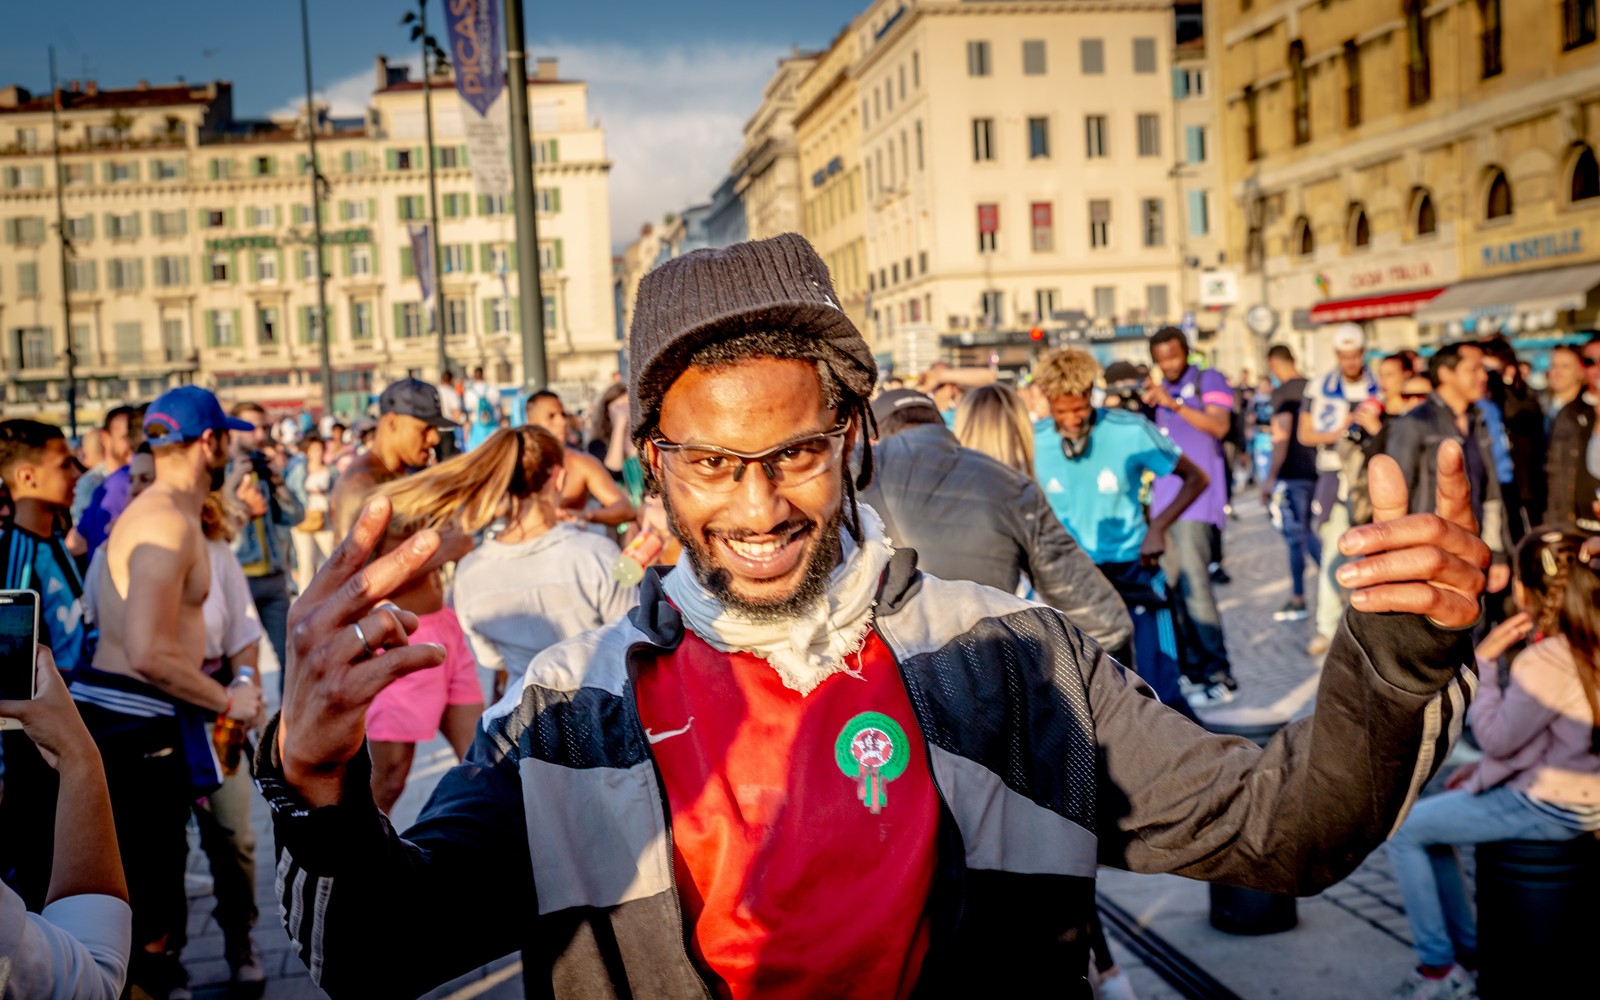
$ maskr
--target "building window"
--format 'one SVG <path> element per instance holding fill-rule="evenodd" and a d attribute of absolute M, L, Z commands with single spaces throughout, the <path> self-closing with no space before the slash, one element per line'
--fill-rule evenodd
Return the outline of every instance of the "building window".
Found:
<path fill-rule="evenodd" d="M 1109 227 L 1111 211 L 1111 204 L 1109 200 L 1097 199 L 1089 201 L 1089 244 L 1092 249 L 1105 248 L 1109 247 Z"/>
<path fill-rule="evenodd" d="M 1503 171 L 1497 168 L 1492 168 L 1492 173 L 1488 184 L 1485 216 L 1487 220 L 1491 220 L 1508 217 L 1513 213 L 1514 209 L 1511 187 Z"/>
<path fill-rule="evenodd" d="M 214 283 L 227 282 L 230 277 L 229 273 L 230 259 L 228 254 L 218 253 L 211 255 L 209 262 L 209 280 Z"/>
<path fill-rule="evenodd" d="M 302 250 L 299 254 L 299 276 L 301 280 L 314 280 L 317 275 L 315 250 Z"/>
<path fill-rule="evenodd" d="M 189 284 L 188 256 L 159 256 L 154 259 L 154 274 L 156 287 L 180 287 Z"/>
<path fill-rule="evenodd" d="M 278 347 L 280 335 L 278 317 L 278 310 L 274 307 L 264 306 L 257 308 L 258 345 L 264 347 Z"/>
<path fill-rule="evenodd" d="M 212 180 L 225 180 L 230 178 L 232 165 L 231 160 L 223 158 L 214 158 L 209 161 L 209 175 Z"/>
<path fill-rule="evenodd" d="M 1204 163 L 1207 159 L 1206 136 L 1205 126 L 1197 125 L 1186 126 L 1185 132 L 1186 148 L 1186 162 L 1191 165 Z"/>
<path fill-rule="evenodd" d="M 553 164 L 559 162 L 559 139 L 552 138 L 534 142 L 534 163 L 539 164 Z"/>
<path fill-rule="evenodd" d="M 80 163 L 69 163 L 62 166 L 62 182 L 66 186 L 88 184 L 90 179 L 90 168 L 88 164 Z"/>
<path fill-rule="evenodd" d="M 93 219 L 92 214 L 78 217 L 68 217 L 65 221 L 65 232 L 69 241 L 80 242 L 91 240 L 93 236 Z"/>
<path fill-rule="evenodd" d="M 32 327 L 20 329 L 22 364 L 23 369 L 36 369 L 52 367 L 55 363 L 55 354 L 49 328 Z"/>
<path fill-rule="evenodd" d="M 1163 246 L 1165 242 L 1164 225 L 1164 202 L 1160 199 L 1143 199 L 1141 205 L 1141 225 L 1143 244 L 1146 248 Z"/>
<path fill-rule="evenodd" d="M 227 213 L 222 210 L 206 210 L 204 214 L 206 228 L 211 229 L 225 228 L 227 224 Z"/>
<path fill-rule="evenodd" d="M 981 314 L 984 325 L 991 329 L 997 328 L 1003 321 L 1004 302 L 1003 293 L 997 290 L 985 290 L 981 296 Z"/>
<path fill-rule="evenodd" d="M 920 88 L 920 60 L 918 52 L 914 51 L 911 53 L 912 83 L 913 88 Z"/>
<path fill-rule="evenodd" d="M 37 263 L 30 261 L 17 263 L 17 286 L 18 294 L 24 296 L 33 296 L 38 294 L 38 280 Z"/>
<path fill-rule="evenodd" d="M 1205 92 L 1205 74 L 1203 69 L 1189 69 L 1184 71 L 1185 79 L 1185 95 L 1189 97 L 1196 97 L 1203 96 Z"/>
<path fill-rule="evenodd" d="M 166 362 L 172 362 L 177 361 L 185 357 L 185 349 L 182 319 L 167 319 L 162 321 L 162 346 Z"/>
<path fill-rule="evenodd" d="M 1029 117 L 1028 122 L 1029 146 L 1029 159 L 1047 159 L 1050 155 L 1049 130 L 1049 120 L 1044 117 Z"/>
<path fill-rule="evenodd" d="M 1500 0 L 1478 0 L 1481 27 L 1480 38 L 1481 66 L 1481 78 L 1488 79 L 1503 73 L 1501 7 Z"/>
<path fill-rule="evenodd" d="M 412 196 L 399 196 L 397 200 L 397 215 L 403 221 L 410 221 L 424 219 L 425 213 L 424 197 L 418 195 Z"/>
<path fill-rule="evenodd" d="M 1369 222 L 1363 206 L 1359 204 L 1351 205 L 1349 216 L 1348 233 L 1349 246 L 1354 250 L 1360 250 L 1369 247 L 1371 235 Z"/>
<path fill-rule="evenodd" d="M 107 227 L 107 236 L 112 239 L 136 239 L 139 235 L 139 215 L 135 213 L 124 215 L 107 215 L 106 219 Z"/>
<path fill-rule="evenodd" d="M 1406 0 L 1405 18 L 1407 33 L 1407 67 L 1408 97 L 1410 105 L 1415 106 L 1427 102 L 1431 95 L 1431 75 L 1429 26 L 1425 13 L 1425 0 Z"/>
<path fill-rule="evenodd" d="M 423 336 L 422 311 L 421 304 L 416 302 L 407 302 L 399 305 L 399 322 L 397 332 L 398 337 L 405 339 L 414 339 Z"/>
<path fill-rule="evenodd" d="M 559 328 L 556 297 L 552 294 L 547 294 L 542 297 L 543 313 L 543 325 L 545 330 L 554 331 Z"/>
<path fill-rule="evenodd" d="M 974 118 L 972 124 L 973 148 L 974 162 L 985 162 L 994 160 L 993 134 L 994 118 Z M 882 186 L 881 175 L 879 181 Z"/>
<path fill-rule="evenodd" d="M 350 272 L 352 276 L 362 277 L 372 275 L 372 251 L 370 246 L 351 246 L 350 253 Z"/>
<path fill-rule="evenodd" d="M 211 347 L 232 347 L 237 345 L 237 332 L 234 325 L 234 313 L 228 309 L 207 311 L 211 329 Z"/>
<path fill-rule="evenodd" d="M 452 245 L 442 245 L 441 252 L 442 274 L 458 274 L 467 271 L 467 263 L 469 246 L 465 244 L 456 244 Z"/>
<path fill-rule="evenodd" d="M 1114 286 L 1095 286 L 1093 290 L 1094 310 L 1094 318 L 1110 320 L 1115 318 L 1116 311 L 1116 290 Z"/>
<path fill-rule="evenodd" d="M 107 261 L 107 276 L 108 288 L 112 290 L 128 290 L 141 288 L 143 284 L 143 260 L 136 258 L 120 258 Z"/>
<path fill-rule="evenodd" d="M 1245 140 L 1247 160 L 1252 161 L 1259 159 L 1261 154 L 1259 139 L 1259 95 L 1252 87 L 1246 86 L 1243 90 L 1243 100 L 1246 112 L 1246 129 Z"/>
<path fill-rule="evenodd" d="M 1362 119 L 1361 80 L 1361 66 L 1359 45 L 1353 38 L 1345 42 L 1343 48 L 1343 63 L 1345 75 L 1345 124 L 1347 128 L 1354 128 L 1359 125 Z"/>
<path fill-rule="evenodd" d="M 923 125 L 920 118 L 915 124 L 916 162 L 918 172 L 924 171 L 924 152 Z M 853 202 L 853 187 L 850 189 Z"/>
<path fill-rule="evenodd" d="M 366 221 L 368 205 L 365 199 L 354 199 L 342 202 L 342 214 L 345 220 L 355 222 Z"/>
<path fill-rule="evenodd" d="M 372 304 L 368 301 L 356 301 L 351 303 L 351 338 L 355 341 L 370 341 L 373 335 L 372 312 Z"/>
<path fill-rule="evenodd" d="M 268 177 L 275 174 L 275 160 L 269 156 L 258 156 L 253 159 L 252 168 L 252 175 L 258 177 Z"/>
<path fill-rule="evenodd" d="M 1138 114 L 1137 119 L 1138 143 L 1138 156 L 1143 157 L 1156 157 L 1160 155 L 1160 133 L 1159 114 Z"/>
<path fill-rule="evenodd" d="M 412 151 L 407 149 L 390 150 L 391 169 L 401 171 L 408 171 L 413 169 L 412 156 Z"/>
<path fill-rule="evenodd" d="M 1436 211 L 1429 192 L 1425 189 L 1417 188 L 1413 195 L 1412 219 L 1413 233 L 1419 238 L 1434 235 L 1437 231 L 1437 220 Z"/>
<path fill-rule="evenodd" d="M 558 214 L 561 210 L 561 190 L 557 188 L 540 188 L 537 192 L 537 210 L 539 214 L 548 215 Z"/>
<path fill-rule="evenodd" d="M 1309 95 L 1309 79 L 1305 64 L 1305 51 L 1303 42 L 1297 39 L 1289 46 L 1289 61 L 1292 90 L 1292 121 L 1294 141 L 1295 145 L 1301 145 L 1309 142 L 1311 137 Z"/>
<path fill-rule="evenodd" d="M 1133 43 L 1133 55 L 1134 73 L 1139 74 L 1153 74 L 1157 72 L 1157 57 L 1156 40 L 1152 38 L 1134 38 Z"/>
<path fill-rule="evenodd" d="M 459 148 L 454 146 L 435 147 L 435 158 L 437 169 L 452 169 L 461 167 L 461 153 Z"/>
<path fill-rule="evenodd" d="M 1081 38 L 1080 43 L 1080 50 L 1081 72 L 1085 75 L 1100 75 L 1105 73 L 1103 40 L 1099 38 Z"/>
<path fill-rule="evenodd" d="M 255 280 L 259 283 L 275 283 L 278 279 L 276 254 L 268 252 L 254 254 L 254 266 Z"/>
<path fill-rule="evenodd" d="M 509 269 L 509 250 L 505 247 L 492 247 L 489 252 L 489 274 L 506 274 Z"/>
<path fill-rule="evenodd" d="M 1107 117 L 1103 115 L 1089 115 L 1085 117 L 1086 140 L 1086 158 L 1091 159 L 1108 157 L 1108 130 Z"/>
<path fill-rule="evenodd" d="M 1046 73 L 1046 52 L 1044 40 L 1024 40 L 1022 44 L 1023 68 L 1024 75 L 1042 75 Z"/>
<path fill-rule="evenodd" d="M 1315 240 L 1314 231 L 1308 219 L 1302 216 L 1297 219 L 1294 226 L 1294 234 L 1293 238 L 1295 253 L 1299 258 L 1310 258 L 1315 252 Z"/>
<path fill-rule="evenodd" d="M 512 331 L 512 312 L 510 298 L 498 297 L 490 300 L 490 333 L 506 333 Z"/>
<path fill-rule="evenodd" d="M 1570 180 L 1570 200 L 1574 203 L 1600 197 L 1600 165 L 1591 146 L 1584 145 L 1575 159 Z"/>
<path fill-rule="evenodd" d="M 480 205 L 481 210 L 480 214 L 488 216 L 508 215 L 508 199 L 504 194 L 497 196 L 481 196 Z"/>
<path fill-rule="evenodd" d="M 46 229 L 43 217 L 24 217 L 5 220 L 5 242 L 9 245 L 38 245 L 43 243 Z"/>
<path fill-rule="evenodd" d="M 1034 317 L 1036 322 L 1041 323 L 1049 321 L 1053 316 L 1056 310 L 1056 297 L 1057 293 L 1055 289 L 1036 289 L 1035 294 L 1035 312 Z"/>
<path fill-rule="evenodd" d="M 979 41 L 975 40 L 967 42 L 967 59 L 969 76 L 976 77 L 985 77 L 991 74 L 990 56 L 990 46 L 988 41 Z"/>
<path fill-rule="evenodd" d="M 1207 190 L 1192 190 L 1187 193 L 1188 203 L 1188 218 L 1189 232 L 1192 237 L 1205 237 L 1210 233 L 1209 220 L 1209 200 Z"/>
<path fill-rule="evenodd" d="M 1596 0 L 1562 0 L 1562 33 L 1564 51 L 1594 42 L 1596 38 Z"/>
<path fill-rule="evenodd" d="M 257 206 L 247 210 L 251 226 L 257 228 L 272 227 L 274 220 L 273 209 L 269 206 L 263 207 Z"/>
<path fill-rule="evenodd" d="M 293 220 L 296 225 L 307 225 L 311 224 L 313 217 L 312 208 L 308 205 L 298 204 L 293 207 Z"/>
<path fill-rule="evenodd" d="M 136 179 L 136 165 L 129 162 L 113 162 L 107 165 L 107 180 L 113 183 L 123 183 L 132 181 Z"/>
<path fill-rule="evenodd" d="M 449 336 L 465 336 L 468 332 L 468 311 L 467 302 L 464 298 L 454 297 L 448 297 L 443 300 L 442 320 L 445 333 Z"/>
<path fill-rule="evenodd" d="M 1165 284 L 1151 284 L 1146 286 L 1146 314 L 1147 318 L 1158 320 L 1163 319 L 1169 316 L 1169 287 Z"/>
<path fill-rule="evenodd" d="M 72 261 L 68 271 L 68 287 L 70 291 L 79 292 L 92 292 L 98 289 L 96 261 Z"/>
<path fill-rule="evenodd" d="M 1051 202 L 1035 202 L 1031 204 L 1032 248 L 1034 252 L 1050 252 L 1054 250 L 1053 227 L 1053 207 Z"/>
<path fill-rule="evenodd" d="M 992 252 L 997 249 L 998 224 L 998 204 L 984 203 L 977 206 L 978 247 L 980 253 Z"/>

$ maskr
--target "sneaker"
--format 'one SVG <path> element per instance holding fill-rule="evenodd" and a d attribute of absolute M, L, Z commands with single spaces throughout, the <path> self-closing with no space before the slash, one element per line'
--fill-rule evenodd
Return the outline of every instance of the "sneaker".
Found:
<path fill-rule="evenodd" d="M 247 936 L 241 944 L 227 947 L 225 956 L 231 971 L 230 981 L 237 989 L 234 995 L 244 997 L 259 997 L 265 991 L 266 977 L 261 957 L 253 939 Z"/>
<path fill-rule="evenodd" d="M 1323 655 L 1327 651 L 1331 644 L 1331 639 L 1318 633 L 1311 641 L 1306 649 L 1307 654 L 1314 657 Z"/>
<path fill-rule="evenodd" d="M 1096 992 L 1100 1000 L 1137 1000 L 1136 995 L 1133 991 L 1129 977 L 1119 969 L 1109 976 L 1099 980 Z"/>
<path fill-rule="evenodd" d="M 1452 965 L 1446 974 L 1437 978 L 1426 975 L 1420 968 L 1413 969 L 1394 994 L 1397 1000 L 1466 1000 L 1476 995 L 1476 987 L 1471 977 L 1458 965 Z"/>
<path fill-rule="evenodd" d="M 1191 707 L 1198 710 L 1228 703 L 1235 699 L 1235 692 L 1227 683 L 1219 682 L 1204 686 L 1198 690 L 1185 696 Z"/>
<path fill-rule="evenodd" d="M 1304 598 L 1291 598 L 1281 609 L 1275 612 L 1272 617 L 1276 621 L 1301 621 L 1306 619 L 1309 614 Z"/>
<path fill-rule="evenodd" d="M 1231 583 L 1231 578 L 1220 563 L 1211 563 L 1208 568 L 1209 576 L 1212 582 L 1219 585 L 1225 585 Z"/>

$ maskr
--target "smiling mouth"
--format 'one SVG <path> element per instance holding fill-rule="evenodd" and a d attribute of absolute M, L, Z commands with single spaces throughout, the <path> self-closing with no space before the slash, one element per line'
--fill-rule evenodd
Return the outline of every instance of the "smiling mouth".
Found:
<path fill-rule="evenodd" d="M 791 571 L 797 562 L 804 541 L 814 533 L 814 525 L 806 522 L 783 531 L 733 538 L 719 535 L 715 537 L 738 570 L 737 575 L 765 579 L 780 577 Z"/>

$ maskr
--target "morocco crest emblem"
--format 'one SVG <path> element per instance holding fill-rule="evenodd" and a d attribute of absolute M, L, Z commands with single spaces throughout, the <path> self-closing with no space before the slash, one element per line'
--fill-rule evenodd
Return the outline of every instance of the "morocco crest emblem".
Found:
<path fill-rule="evenodd" d="M 843 728 L 836 741 L 836 761 L 846 777 L 857 780 L 857 796 L 873 815 L 880 813 L 887 803 L 887 783 L 903 774 L 907 766 L 911 749 L 904 731 L 894 720 L 882 713 L 866 712 L 853 717 Z"/>

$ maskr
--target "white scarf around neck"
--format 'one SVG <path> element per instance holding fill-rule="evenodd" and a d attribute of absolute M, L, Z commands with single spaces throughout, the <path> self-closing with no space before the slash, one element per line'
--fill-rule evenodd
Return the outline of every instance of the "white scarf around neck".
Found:
<path fill-rule="evenodd" d="M 778 674 L 783 684 L 805 697 L 831 675 L 842 672 L 859 676 L 847 666 L 846 658 L 861 648 L 871 625 L 880 578 L 893 553 L 880 518 L 868 505 L 858 505 L 864 542 L 859 545 L 841 528 L 843 558 L 828 578 L 824 594 L 812 608 L 785 622 L 759 622 L 725 606 L 703 586 L 692 566 L 685 565 L 666 576 L 663 588 L 689 628 L 719 652 L 746 652 L 764 658 Z"/>

